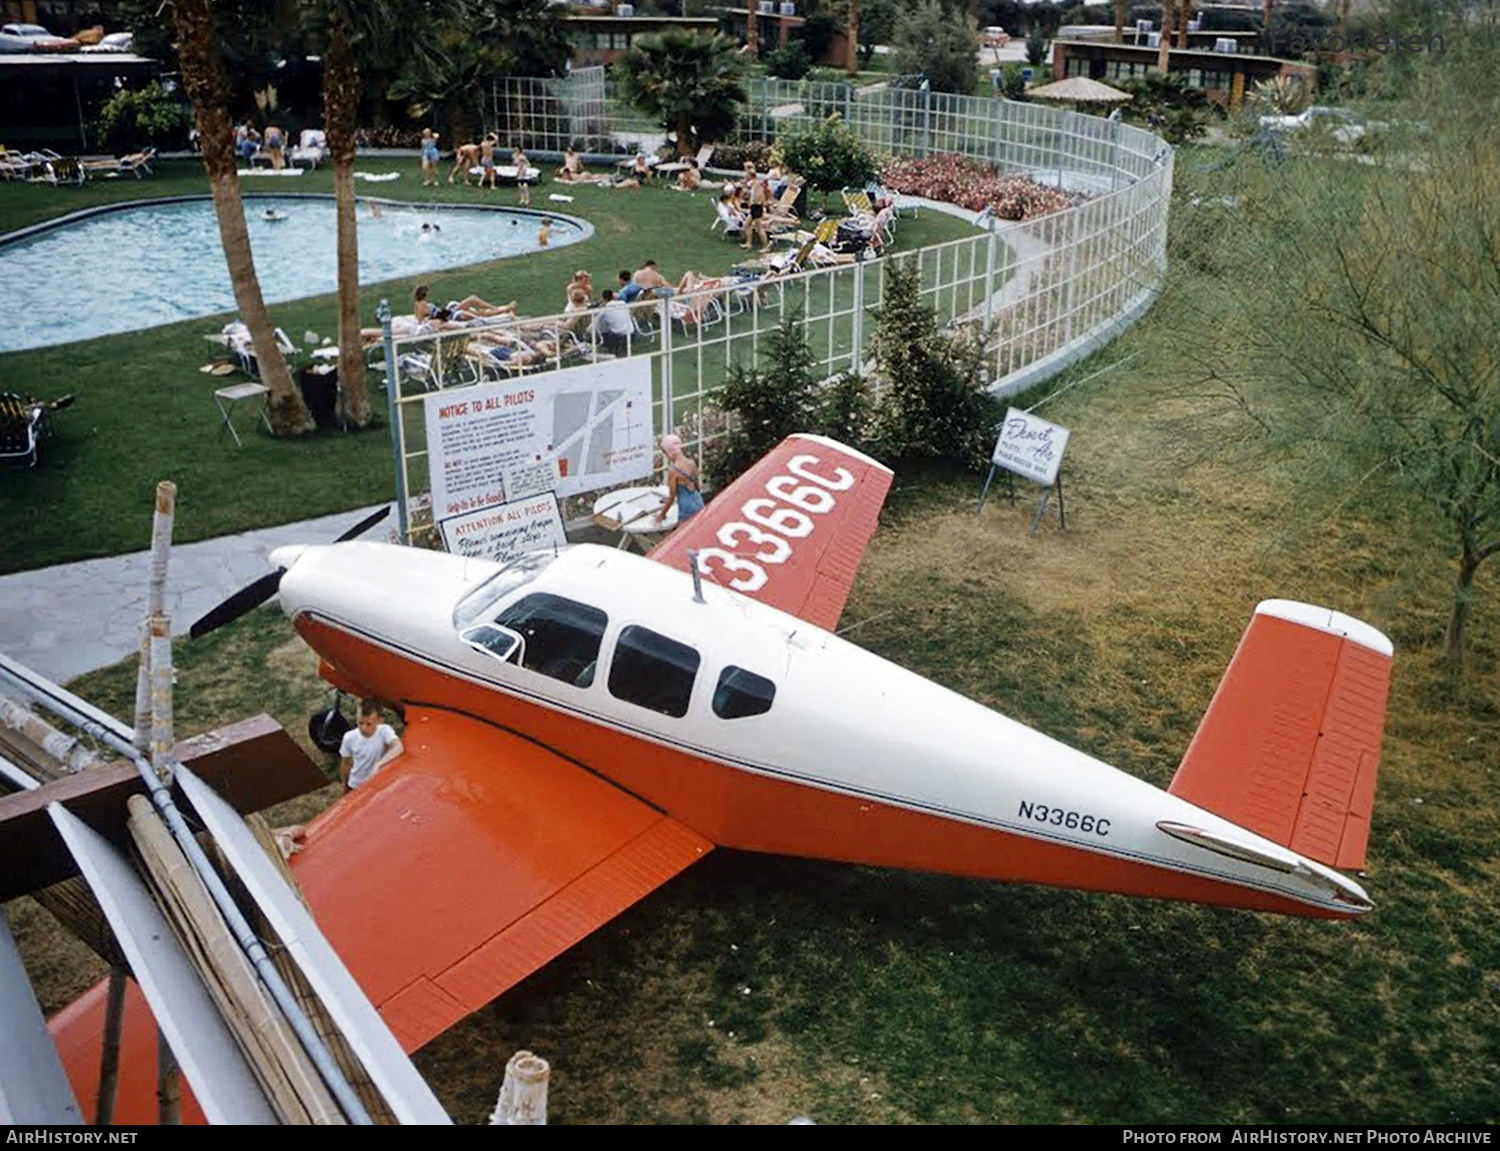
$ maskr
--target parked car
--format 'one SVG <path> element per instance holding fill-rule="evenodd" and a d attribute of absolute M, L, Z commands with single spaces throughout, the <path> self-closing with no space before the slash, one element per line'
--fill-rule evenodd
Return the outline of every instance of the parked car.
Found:
<path fill-rule="evenodd" d="M 129 53 L 133 51 L 133 34 L 128 32 L 119 32 L 104 35 L 98 44 L 86 45 L 81 48 L 81 52 L 94 54 L 101 53 Z"/>
<path fill-rule="evenodd" d="M 1010 38 L 1003 28 L 996 26 L 990 26 L 983 29 L 983 47 L 1003 47 L 1007 45 Z"/>
<path fill-rule="evenodd" d="M 39 24 L 12 23 L 0 26 L 0 53 L 20 53 L 38 51 L 54 51 L 76 49 L 77 45 L 75 41 L 55 36 Z"/>
<path fill-rule="evenodd" d="M 1274 131 L 1296 131 L 1314 128 L 1325 129 L 1336 143 L 1350 145 L 1361 139 L 1370 131 L 1388 127 L 1384 122 L 1367 121 L 1350 109 L 1330 106 L 1312 105 L 1297 115 L 1266 115 L 1259 118 L 1260 127 Z"/>

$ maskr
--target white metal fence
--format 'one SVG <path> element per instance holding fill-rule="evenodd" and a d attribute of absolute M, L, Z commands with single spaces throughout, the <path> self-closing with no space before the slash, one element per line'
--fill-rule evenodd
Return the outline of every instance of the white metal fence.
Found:
<path fill-rule="evenodd" d="M 996 222 L 970 237 L 901 254 L 919 269 L 922 297 L 944 324 L 965 327 L 985 340 L 995 389 L 1009 393 L 1042 380 L 1106 342 L 1148 307 L 1165 270 L 1167 213 L 1172 181 L 1172 150 L 1153 134 L 1122 124 L 1037 105 L 888 88 L 855 90 L 845 85 L 757 81 L 739 129 L 743 137 L 773 139 L 837 110 L 872 149 L 904 156 L 950 151 L 1090 196 L 1079 206 L 1029 222 Z M 726 277 L 697 292 L 633 306 L 634 329 L 618 354 L 651 356 L 657 430 L 674 429 L 698 450 L 724 430 L 724 414 L 713 404 L 731 365 L 759 365 L 767 338 L 787 317 L 798 317 L 817 362 L 827 376 L 867 369 L 874 312 L 883 301 L 889 261 L 882 259 L 756 279 Z M 608 353 L 592 326 L 593 312 L 455 330 L 397 341 L 390 383 L 403 491 L 426 490 L 426 452 L 420 399 L 427 392 L 575 364 Z M 489 113 L 506 138 L 534 151 L 569 145 L 599 153 L 628 136 L 661 139 L 661 127 L 620 116 L 600 69 L 586 69 L 557 81 L 513 80 L 497 86 Z"/>

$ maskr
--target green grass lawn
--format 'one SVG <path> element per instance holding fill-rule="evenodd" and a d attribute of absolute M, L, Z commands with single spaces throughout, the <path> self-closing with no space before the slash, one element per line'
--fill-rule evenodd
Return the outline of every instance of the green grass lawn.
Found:
<path fill-rule="evenodd" d="M 149 510 L 156 482 L 172 478 L 180 489 L 175 539 L 185 542 L 367 505 L 391 497 L 393 486 L 389 440 L 383 424 L 362 432 L 330 433 L 293 441 L 248 434 L 243 450 L 217 437 L 219 418 L 211 393 L 236 378 L 199 373 L 213 350 L 201 337 L 222 327 L 226 315 L 49 348 L 0 355 L 0 388 L 46 396 L 74 393 L 78 403 L 52 421 L 57 435 L 44 445 L 36 469 L 0 472 L 0 521 L 5 524 L 0 573 L 140 549 L 149 543 Z M 707 192 L 692 196 L 656 187 L 633 192 L 586 186 L 566 188 L 573 203 L 553 206 L 545 197 L 558 186 L 549 182 L 534 197 L 535 207 L 561 207 L 595 225 L 592 239 L 566 248 L 423 276 L 440 300 L 473 293 L 494 301 L 518 300 L 522 314 L 553 314 L 563 307 L 565 285 L 577 267 L 593 271 L 597 291 L 612 284 L 615 272 L 654 256 L 671 279 L 689 268 L 708 275 L 726 270 L 745 254 L 708 226 L 713 216 Z M 168 161 L 149 179 L 99 182 L 80 189 L 0 183 L 0 233 L 84 207 L 156 196 L 203 194 L 208 185 L 196 161 Z M 426 203 L 517 203 L 515 189 L 422 188 L 416 160 L 377 158 L 367 166 L 403 173 L 395 183 L 360 187 L 379 197 Z M 290 333 L 336 331 L 332 295 L 273 305 L 273 319 Z M 897 244 L 904 251 L 971 234 L 970 226 L 945 215 L 927 213 L 903 223 Z M 362 289 L 362 314 L 371 325 L 378 300 L 388 297 L 395 311 L 408 309 L 412 282 L 392 281 Z M 296 180 L 298 192 L 331 192 L 331 174 L 323 169 Z M 265 187 L 247 178 L 247 196 Z M 384 394 L 377 389 L 371 397 L 380 410 Z"/>
<path fill-rule="evenodd" d="M 1335 923 L 717 851 L 418 1053 L 417 1063 L 459 1123 L 483 1121 L 507 1057 L 525 1047 L 552 1061 L 552 1122 L 777 1122 L 805 1113 L 821 1122 L 1384 1123 L 1492 1121 L 1500 1094 L 1500 900 L 1497 891 L 1500 617 L 1491 576 L 1478 604 L 1468 678 L 1453 677 L 1439 659 L 1450 580 L 1442 540 L 1401 501 L 1363 501 L 1331 521 L 1289 530 L 1290 477 L 1183 452 L 1180 419 L 1197 404 L 1160 386 L 1177 327 L 1147 319 L 1104 356 L 1141 355 L 1051 405 L 1046 414 L 1074 432 L 1066 460 L 1069 528 L 1027 537 L 1033 491 L 1015 508 L 996 498 L 975 515 L 979 478 L 903 464 L 842 622 L 861 645 L 1163 787 L 1169 779 L 1258 599 L 1285 594 L 1345 610 L 1389 631 L 1398 649 L 1365 884 L 1377 910 L 1355 922 Z M 322 699 L 314 657 L 272 607 L 199 643 L 179 643 L 176 717 L 185 732 L 267 708 L 297 734 Z M 9 908 L 53 1008 L 103 970 L 50 935 L 47 918 L 24 901 Z M 130 715 L 135 673 L 128 662 L 71 685 L 119 715 Z M 311 803 L 300 800 L 280 821 L 303 819 Z"/>
<path fill-rule="evenodd" d="M 1455 675 L 1440 658 L 1452 583 L 1451 544 L 1405 496 L 1367 487 L 1327 516 L 1299 516 L 1295 460 L 1251 467 L 1214 449 L 1215 398 L 1190 385 L 1180 306 L 1208 333 L 1234 321 L 1167 292 L 1155 310 L 1074 377 L 1119 362 L 1043 410 L 1073 433 L 1065 462 L 1069 528 L 1027 536 L 1035 491 L 1014 508 L 993 496 L 982 516 L 974 511 L 981 478 L 898 463 L 896 481 L 842 621 L 854 642 L 1159 786 L 1169 781 L 1256 602 L 1279 595 L 1338 608 L 1387 631 L 1397 647 L 1365 884 L 1377 909 L 1354 922 L 1334 923 L 717 851 L 418 1053 L 417 1063 L 458 1122 L 478 1123 L 492 1106 L 504 1062 L 521 1047 L 551 1060 L 553 1122 L 780 1122 L 802 1113 L 824 1122 L 1381 1123 L 1494 1121 L 1500 1096 L 1500 608 L 1494 569 L 1480 571 L 1468 672 Z M 313 656 L 272 607 L 202 641 L 178 644 L 177 726 L 185 733 L 267 709 L 297 735 L 324 698 Z M 25 900 L 6 908 L 49 1010 L 65 1003 L 103 970 Z M 71 685 L 118 716 L 131 715 L 134 673 L 129 661 Z M 284 823 L 305 817 L 316 799 L 280 811 Z M 137 499 L 129 516 L 144 537 L 147 504 Z"/>

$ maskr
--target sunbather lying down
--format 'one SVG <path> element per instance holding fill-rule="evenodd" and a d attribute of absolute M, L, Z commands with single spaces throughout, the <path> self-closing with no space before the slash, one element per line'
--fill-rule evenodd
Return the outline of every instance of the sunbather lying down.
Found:
<path fill-rule="evenodd" d="M 443 308 L 429 302 L 429 285 L 421 284 L 414 289 L 413 296 L 414 305 L 413 312 L 414 318 L 420 323 L 431 323 L 439 327 L 502 315 L 515 315 L 517 307 L 515 300 L 503 305 L 496 305 L 472 295 L 460 300 L 452 300 Z"/>
<path fill-rule="evenodd" d="M 507 329 L 484 329 L 475 333 L 471 346 L 473 350 L 499 365 L 529 365 L 556 358 L 558 354 L 558 346 L 555 340 L 528 335 Z"/>

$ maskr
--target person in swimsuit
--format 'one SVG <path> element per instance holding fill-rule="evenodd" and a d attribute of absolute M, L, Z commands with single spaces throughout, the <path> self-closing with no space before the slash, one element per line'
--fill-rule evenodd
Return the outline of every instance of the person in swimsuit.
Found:
<path fill-rule="evenodd" d="M 495 149 L 498 143 L 498 138 L 493 133 L 485 137 L 480 147 L 480 158 L 483 171 L 480 180 L 480 186 L 484 187 L 488 183 L 489 188 L 494 189 L 498 187 L 498 176 L 495 161 Z"/>
<path fill-rule="evenodd" d="M 438 143 L 438 136 L 429 127 L 423 130 L 421 141 L 421 160 L 423 176 L 423 186 L 438 186 L 437 165 L 439 160 Z"/>
<path fill-rule="evenodd" d="M 282 129 L 278 126 L 272 125 L 266 129 L 263 144 L 264 149 L 270 158 L 273 170 L 281 170 L 284 165 L 283 145 L 284 146 Z"/>
<path fill-rule="evenodd" d="M 747 250 L 753 245 L 755 236 L 758 232 L 762 239 L 761 253 L 767 252 L 772 248 L 766 216 L 771 197 L 769 185 L 754 174 L 752 166 L 747 164 L 747 176 L 751 180 L 748 191 L 749 205 L 749 219 L 745 230 L 745 241 L 741 246 Z"/>
<path fill-rule="evenodd" d="M 470 184 L 470 169 L 479 164 L 480 148 L 478 144 L 468 143 L 460 146 L 456 149 L 453 169 L 450 172 L 449 183 L 453 184 L 457 175 L 462 173 L 466 186 Z"/>
<path fill-rule="evenodd" d="M 522 206 L 530 206 L 530 183 L 529 174 L 530 168 L 529 159 L 521 148 L 517 147 L 513 151 L 511 161 L 516 170 L 516 177 L 520 194 L 518 203 Z M 542 240 L 539 235 L 539 244 L 545 245 L 546 241 Z"/>
<path fill-rule="evenodd" d="M 556 172 L 559 181 L 571 183 L 579 180 L 584 174 L 584 170 L 579 153 L 570 145 L 565 152 L 563 165 Z"/>
<path fill-rule="evenodd" d="M 659 445 L 668 462 L 667 499 L 655 517 L 656 523 L 661 524 L 674 501 L 677 507 L 677 524 L 681 525 L 706 506 L 700 491 L 700 477 L 697 463 L 685 454 L 681 438 L 673 434 L 666 434 L 660 437 Z"/>

